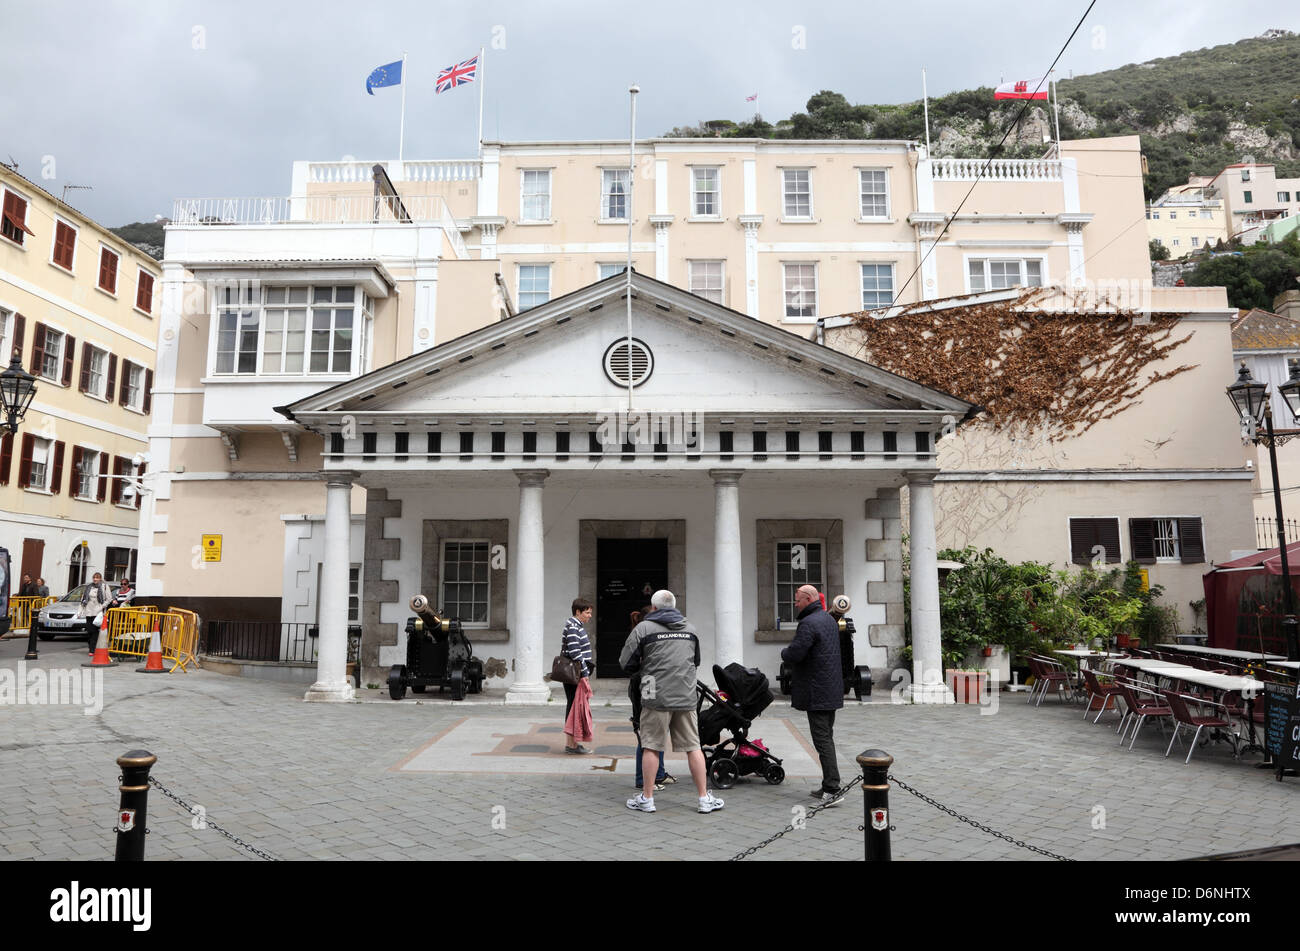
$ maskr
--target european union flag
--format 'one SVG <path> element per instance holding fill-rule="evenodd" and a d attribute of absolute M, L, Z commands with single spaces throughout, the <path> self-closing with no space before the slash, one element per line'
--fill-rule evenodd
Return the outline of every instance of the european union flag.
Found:
<path fill-rule="evenodd" d="M 402 61 L 399 60 L 376 68 L 369 76 L 366 81 L 366 89 L 368 94 L 373 95 L 372 88 L 377 87 L 382 87 L 400 84 L 402 80 Z"/>

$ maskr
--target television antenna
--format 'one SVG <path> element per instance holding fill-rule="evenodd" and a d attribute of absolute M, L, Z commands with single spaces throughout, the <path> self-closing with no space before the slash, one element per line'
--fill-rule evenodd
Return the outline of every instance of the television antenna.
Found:
<path fill-rule="evenodd" d="M 68 184 L 63 186 L 61 197 L 61 199 L 65 204 L 68 190 L 93 190 L 93 186 L 74 184 Z"/>

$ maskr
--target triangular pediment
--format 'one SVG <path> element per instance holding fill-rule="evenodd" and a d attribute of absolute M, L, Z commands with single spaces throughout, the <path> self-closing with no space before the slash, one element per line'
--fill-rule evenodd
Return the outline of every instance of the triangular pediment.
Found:
<path fill-rule="evenodd" d="M 629 393 L 610 376 L 605 359 L 608 351 L 627 340 L 626 279 L 618 275 L 296 402 L 284 411 L 296 417 L 353 412 L 419 415 L 484 414 L 570 415 L 597 414 L 626 405 Z M 705 413 L 846 413 L 879 410 L 925 410 L 966 415 L 971 404 L 650 278 L 633 274 L 631 336 L 650 351 L 653 371 L 631 394 L 635 405 L 643 409 Z"/>

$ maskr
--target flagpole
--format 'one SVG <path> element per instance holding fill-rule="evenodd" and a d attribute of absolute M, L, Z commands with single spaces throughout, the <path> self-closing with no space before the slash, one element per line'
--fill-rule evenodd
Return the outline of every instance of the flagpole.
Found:
<path fill-rule="evenodd" d="M 399 130 L 399 166 L 402 166 L 402 170 L 401 174 L 404 181 L 404 167 L 402 165 L 403 157 L 404 135 L 405 94 L 408 83 L 408 77 L 406 67 L 407 54 L 404 50 L 402 60 L 402 71 L 401 84 L 402 88 L 401 105 L 401 114 Z"/>
<path fill-rule="evenodd" d="M 926 74 L 926 68 L 922 68 L 924 116 L 926 140 L 926 155 L 927 159 L 931 157 L 931 149 L 930 134 L 928 114 L 928 92 Z"/>
<path fill-rule="evenodd" d="M 1051 81 L 1054 103 L 1054 110 L 1057 158 L 1060 159 L 1061 150 L 1059 120 L 1059 89 L 1057 89 L 1055 80 Z"/>
<path fill-rule="evenodd" d="M 481 47 L 479 57 L 479 68 L 480 100 L 478 130 L 478 149 L 480 160 L 482 156 L 483 131 L 483 114 L 485 71 L 485 48 Z"/>
<path fill-rule="evenodd" d="M 627 332 L 628 410 L 630 415 L 633 405 L 633 386 L 634 380 L 632 338 L 632 248 L 633 234 L 633 205 L 635 170 L 635 130 L 636 96 L 639 92 L 639 86 L 634 84 L 629 87 L 630 101 L 629 168 L 629 177 L 627 193 L 627 212 L 628 226 L 627 263 L 625 271 L 625 289 Z"/>

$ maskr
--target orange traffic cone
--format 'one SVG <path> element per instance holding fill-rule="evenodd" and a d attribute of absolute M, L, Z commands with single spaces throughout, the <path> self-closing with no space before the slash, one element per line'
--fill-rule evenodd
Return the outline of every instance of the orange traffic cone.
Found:
<path fill-rule="evenodd" d="M 157 623 L 155 623 L 151 638 L 149 650 L 145 666 L 136 668 L 136 672 L 153 673 L 166 673 L 162 659 L 160 637 Z"/>
<path fill-rule="evenodd" d="M 99 636 L 92 660 L 88 663 L 84 663 L 80 666 L 95 668 L 117 666 L 118 662 L 111 659 L 108 650 L 107 621 L 107 612 L 105 611 L 101 623 Z"/>

